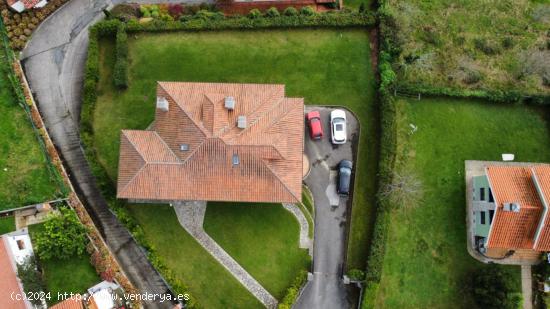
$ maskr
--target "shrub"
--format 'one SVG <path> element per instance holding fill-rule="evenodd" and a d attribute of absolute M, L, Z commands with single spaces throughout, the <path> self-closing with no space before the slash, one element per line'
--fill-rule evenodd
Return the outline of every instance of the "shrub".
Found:
<path fill-rule="evenodd" d="M 365 279 L 365 272 L 361 270 L 357 269 L 352 269 L 348 271 L 348 274 L 347 274 L 350 279 L 358 281 L 361 281 Z"/>
<path fill-rule="evenodd" d="M 474 299 L 481 308 L 487 308 L 514 309 L 518 308 L 522 297 L 513 291 L 513 284 L 507 274 L 503 272 L 502 268 L 500 266 L 493 264 L 489 264 L 480 269 L 476 269 L 471 275 L 472 279 L 472 292 L 474 296 Z"/>
<path fill-rule="evenodd" d="M 41 273 L 38 271 L 38 267 L 34 256 L 28 256 L 22 264 L 17 264 L 17 276 L 21 281 L 24 290 L 27 295 L 38 295 L 38 293 L 45 291 L 45 285 L 43 281 Z M 41 305 L 41 299 L 37 297 L 29 297 L 29 301 L 33 304 L 40 307 Z"/>
<path fill-rule="evenodd" d="M 465 78 L 464 76 L 463 82 L 469 85 L 477 83 L 480 81 L 481 81 L 482 77 L 481 73 L 479 71 L 475 71 L 471 70 L 467 72 Z"/>
<path fill-rule="evenodd" d="M 112 16 L 119 19 L 123 21 L 127 21 L 133 18 L 139 17 L 138 16 L 138 11 L 135 6 L 127 4 L 119 4 L 114 7 L 111 11 Z"/>
<path fill-rule="evenodd" d="M 168 13 L 175 19 L 179 19 L 183 12 L 183 6 L 180 4 L 170 4 L 168 7 Z"/>
<path fill-rule="evenodd" d="M 364 13 L 366 10 L 366 6 L 364 2 L 361 2 L 361 3 L 358 10 L 360 13 Z"/>
<path fill-rule="evenodd" d="M 284 10 L 283 14 L 286 16 L 297 16 L 298 14 L 298 12 L 296 8 L 292 7 L 288 7 Z"/>
<path fill-rule="evenodd" d="M 502 39 L 502 47 L 506 49 L 509 49 L 513 47 L 514 46 L 514 42 L 512 38 L 508 36 Z"/>
<path fill-rule="evenodd" d="M 60 259 L 67 259 L 75 255 L 80 255 L 84 253 L 88 239 L 87 238 L 86 229 L 78 219 L 73 210 L 63 207 L 59 209 L 59 214 L 52 214 L 48 220 L 44 224 L 44 230 L 37 233 L 34 237 L 34 245 L 39 257 L 46 260 L 54 257 Z"/>
<path fill-rule="evenodd" d="M 302 286 L 304 285 L 307 279 L 307 272 L 302 269 L 294 280 L 291 286 L 287 289 L 282 301 L 278 306 L 278 309 L 290 309 L 294 303 Z"/>
<path fill-rule="evenodd" d="M 305 6 L 301 8 L 300 13 L 301 15 L 308 16 L 312 16 L 316 14 L 313 8 L 309 6 Z"/>
<path fill-rule="evenodd" d="M 248 17 L 251 19 L 257 19 L 262 17 L 262 16 L 261 12 L 257 9 L 253 9 L 249 12 Z"/>
<path fill-rule="evenodd" d="M 122 89 L 127 88 L 128 84 L 127 68 L 128 66 L 127 58 L 128 52 L 128 48 L 126 28 L 124 24 L 119 26 L 116 35 L 116 60 L 114 68 L 113 77 L 114 83 L 117 88 Z"/>
<path fill-rule="evenodd" d="M 272 7 L 267 10 L 265 15 L 268 17 L 276 17 L 280 16 L 280 14 L 276 7 Z"/>
<path fill-rule="evenodd" d="M 473 40 L 475 48 L 481 51 L 487 55 L 494 55 L 499 53 L 500 51 L 499 47 L 492 41 L 490 41 L 484 38 L 477 38 Z"/>

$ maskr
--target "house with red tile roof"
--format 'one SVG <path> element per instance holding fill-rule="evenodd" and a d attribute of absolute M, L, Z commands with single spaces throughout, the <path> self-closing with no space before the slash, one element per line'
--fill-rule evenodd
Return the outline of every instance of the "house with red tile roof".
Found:
<path fill-rule="evenodd" d="M 513 258 L 515 254 L 521 253 L 523 259 L 538 259 L 541 253 L 550 251 L 550 217 L 548 210 L 550 199 L 550 164 L 522 163 L 488 163 L 484 168 L 483 174 L 472 177 L 471 195 L 474 215 L 474 229 L 475 243 L 477 250 L 489 258 L 500 258 L 509 257 Z"/>
<path fill-rule="evenodd" d="M 304 98 L 286 98 L 284 85 L 260 84 L 157 82 L 155 119 L 147 130 L 125 130 L 121 131 L 117 191 L 117 197 L 138 202 L 167 202 L 180 200 L 295 203 L 301 200 L 304 133 Z"/>
<path fill-rule="evenodd" d="M 0 308 L 21 309 L 29 309 L 34 308 L 32 304 L 24 298 L 23 286 L 17 275 L 17 264 L 29 254 L 32 254 L 32 247 L 30 247 L 30 239 L 26 230 L 3 235 L 0 238 Z"/>
<path fill-rule="evenodd" d="M 19 13 L 34 8 L 40 8 L 45 6 L 48 2 L 47 0 L 7 0 L 7 3 L 10 8 L 15 11 Z"/>

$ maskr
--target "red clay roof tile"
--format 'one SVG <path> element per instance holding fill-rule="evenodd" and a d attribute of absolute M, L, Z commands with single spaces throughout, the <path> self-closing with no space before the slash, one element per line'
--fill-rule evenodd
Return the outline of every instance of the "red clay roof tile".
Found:
<path fill-rule="evenodd" d="M 303 147 L 304 132 L 303 99 L 284 97 L 284 85 L 202 83 L 158 82 L 157 96 L 166 98 L 169 104 L 168 112 L 157 109 L 155 119 L 150 131 L 122 131 L 120 152 L 117 197 L 140 200 L 194 200 L 260 202 L 296 202 L 301 200 Z M 224 99 L 228 96 L 235 97 L 236 105 L 232 112 L 224 108 Z M 236 126 L 238 116 L 247 116 L 247 126 L 244 130 Z M 183 152 L 180 148 L 183 143 L 188 149 Z M 239 161 L 238 165 L 233 164 L 235 155 Z"/>

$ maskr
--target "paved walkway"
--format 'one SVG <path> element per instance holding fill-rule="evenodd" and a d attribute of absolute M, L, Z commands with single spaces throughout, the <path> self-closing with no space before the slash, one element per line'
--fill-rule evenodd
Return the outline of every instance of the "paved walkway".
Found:
<path fill-rule="evenodd" d="M 293 215 L 297 220 L 300 226 L 300 230 L 299 247 L 304 249 L 308 249 L 308 252 L 312 255 L 313 248 L 313 244 L 312 240 L 309 236 L 309 223 L 304 214 L 300 208 L 294 204 L 286 203 L 282 203 L 283 207 Z"/>
<path fill-rule="evenodd" d="M 175 202 L 173 205 L 179 221 L 183 228 L 195 238 L 198 242 L 246 288 L 264 305 L 268 308 L 276 308 L 277 304 L 277 300 L 239 264 L 220 246 L 204 231 L 203 226 L 204 217 L 206 210 L 206 202 L 196 201 L 189 201 L 187 202 Z"/>
<path fill-rule="evenodd" d="M 522 265 L 521 268 L 521 280 L 523 300 L 523 309 L 532 309 L 532 300 L 533 302 L 532 295 L 532 277 L 531 266 L 527 265 Z"/>

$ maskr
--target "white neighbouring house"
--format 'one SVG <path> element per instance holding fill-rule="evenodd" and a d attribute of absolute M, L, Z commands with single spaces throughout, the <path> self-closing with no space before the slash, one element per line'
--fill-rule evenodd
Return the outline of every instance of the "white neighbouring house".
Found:
<path fill-rule="evenodd" d="M 48 2 L 47 0 L 7 0 L 7 3 L 10 8 L 15 11 L 19 13 L 34 8 L 41 8 L 45 6 Z"/>

